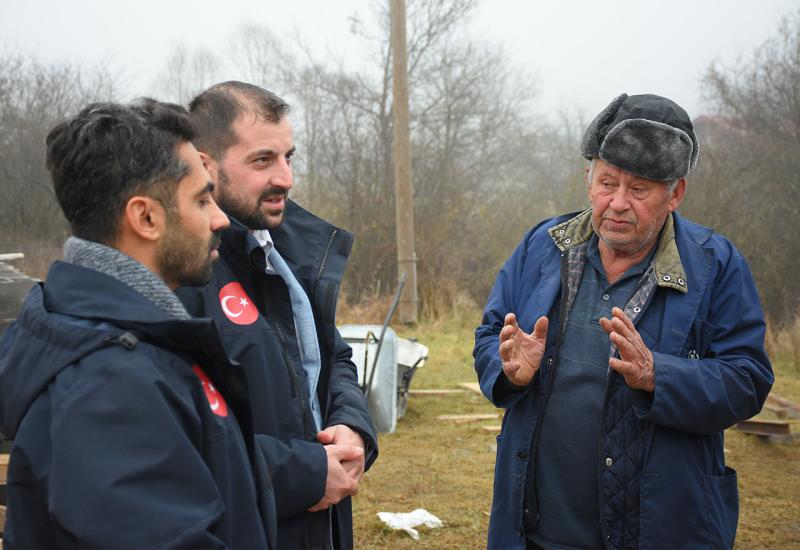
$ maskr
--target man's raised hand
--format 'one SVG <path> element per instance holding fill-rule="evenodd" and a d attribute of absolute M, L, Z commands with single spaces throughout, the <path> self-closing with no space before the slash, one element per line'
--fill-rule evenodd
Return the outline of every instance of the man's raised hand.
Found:
<path fill-rule="evenodd" d="M 509 312 L 504 319 L 504 324 L 499 337 L 500 342 L 499 351 L 504 373 L 514 386 L 523 387 L 529 383 L 539 368 L 545 349 L 547 332 L 549 323 L 547 317 L 543 316 L 538 319 L 531 334 L 525 333 L 518 325 L 515 314 Z"/>
<path fill-rule="evenodd" d="M 601 318 L 600 324 L 604 331 L 608 334 L 611 341 L 619 350 L 620 358 L 612 357 L 609 361 L 610 367 L 621 374 L 630 388 L 653 392 L 655 388 L 654 361 L 652 353 L 647 347 L 631 321 L 619 307 L 613 307 L 611 319 Z"/>

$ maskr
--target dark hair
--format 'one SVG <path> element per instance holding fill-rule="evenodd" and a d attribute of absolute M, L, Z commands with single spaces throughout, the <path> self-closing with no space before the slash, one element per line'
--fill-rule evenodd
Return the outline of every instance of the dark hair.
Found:
<path fill-rule="evenodd" d="M 128 105 L 109 103 L 92 103 L 76 116 L 56 126 L 47 136 L 47 164 L 58 201 L 76 237 L 108 244 L 113 243 L 117 236 L 119 218 L 128 200 L 139 193 L 159 199 L 168 210 L 172 210 L 177 183 L 188 173 L 189 167 L 179 159 L 177 149 L 181 141 L 189 141 L 195 136 L 195 128 L 185 109 L 179 106 L 145 98 Z"/>
<path fill-rule="evenodd" d="M 241 116 L 249 112 L 264 120 L 276 123 L 291 109 L 288 103 L 272 92 L 251 84 L 238 81 L 229 81 L 216 84 L 199 94 L 189 104 L 190 115 L 197 128 L 197 135 L 194 141 L 195 146 L 216 160 L 221 161 L 227 149 L 237 143 L 237 137 L 233 129 L 234 122 Z"/>

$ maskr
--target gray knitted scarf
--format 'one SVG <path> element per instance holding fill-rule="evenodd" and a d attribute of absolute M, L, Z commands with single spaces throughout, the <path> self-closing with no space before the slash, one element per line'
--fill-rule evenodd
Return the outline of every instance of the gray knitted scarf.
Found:
<path fill-rule="evenodd" d="M 69 263 L 97 271 L 113 278 L 127 285 L 152 302 L 160 309 L 174 319 L 186 320 L 191 318 L 180 301 L 171 289 L 157 276 L 143 265 L 132 258 L 116 249 L 96 242 L 84 240 L 76 237 L 69 237 L 64 244 L 64 260 Z"/>

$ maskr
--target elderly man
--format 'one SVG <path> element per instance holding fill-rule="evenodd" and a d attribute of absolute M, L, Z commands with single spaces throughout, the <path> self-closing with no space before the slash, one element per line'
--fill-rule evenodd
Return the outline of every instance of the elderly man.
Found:
<path fill-rule="evenodd" d="M 352 243 L 352 235 L 327 223 L 287 199 L 294 182 L 291 164 L 295 149 L 288 104 L 272 92 L 247 83 L 233 81 L 218 84 L 199 94 L 190 104 L 191 115 L 199 130 L 196 143 L 212 178 L 218 185 L 214 192 L 222 208 L 231 218 L 231 227 L 223 232 L 219 258 L 210 284 L 201 290 L 188 289 L 181 295 L 194 311 L 213 317 L 220 327 L 226 351 L 247 371 L 256 440 L 264 453 L 274 481 L 278 516 L 278 548 L 344 549 L 353 547 L 351 499 L 364 472 L 377 457 L 377 439 L 364 396 L 359 387 L 351 351 L 334 326 L 338 290 Z"/>
<path fill-rule="evenodd" d="M 93 104 L 51 131 L 47 138 L 47 160 L 56 196 L 74 234 L 64 244 L 64 261 L 54 262 L 43 285 L 33 287 L 17 320 L 0 340 L 0 427 L 13 441 L 8 476 L 8 511 L 3 543 L 8 548 L 275 548 L 275 508 L 266 467 L 253 442 L 244 375 L 230 364 L 210 319 L 191 319 L 173 291 L 180 285 L 204 284 L 210 277 L 222 231 L 230 222 L 214 201 L 212 183 L 191 140 L 195 129 L 184 108 L 147 99 L 134 105 Z"/>
<path fill-rule="evenodd" d="M 744 258 L 727 239 L 683 218 L 676 211 L 686 191 L 686 177 L 698 160 L 698 144 L 689 116 L 678 104 L 657 95 L 622 95 L 601 112 L 587 129 L 580 149 L 590 164 L 586 171 L 591 209 L 543 221 L 528 233 L 499 273 L 475 339 L 475 366 L 484 395 L 506 411 L 498 448 L 488 546 L 502 550 L 530 548 L 730 548 L 734 542 L 738 511 L 736 473 L 724 464 L 723 430 L 759 412 L 774 379 L 763 345 L 765 326 L 754 283 Z"/>

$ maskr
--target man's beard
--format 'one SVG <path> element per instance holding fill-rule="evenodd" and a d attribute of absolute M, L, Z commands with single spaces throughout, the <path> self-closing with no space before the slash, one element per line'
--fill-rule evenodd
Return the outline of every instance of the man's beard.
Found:
<path fill-rule="evenodd" d="M 162 277 L 167 282 L 177 287 L 184 286 L 201 286 L 206 284 L 210 281 L 214 259 L 211 256 L 211 252 L 219 246 L 221 237 L 219 232 L 212 233 L 207 243 L 200 237 L 189 234 L 182 226 L 178 214 L 168 216 L 167 230 L 163 241 L 157 252 L 156 261 Z"/>
<path fill-rule="evenodd" d="M 281 197 L 288 198 L 288 191 L 279 188 L 271 187 L 262 193 L 254 205 L 246 205 L 246 200 L 232 192 L 230 180 L 221 165 L 218 170 L 218 185 L 217 203 L 224 212 L 237 220 L 249 229 L 254 230 L 274 229 L 279 226 L 283 218 L 283 212 L 277 220 L 268 220 L 268 214 L 261 210 L 265 200 L 275 197 Z"/>

